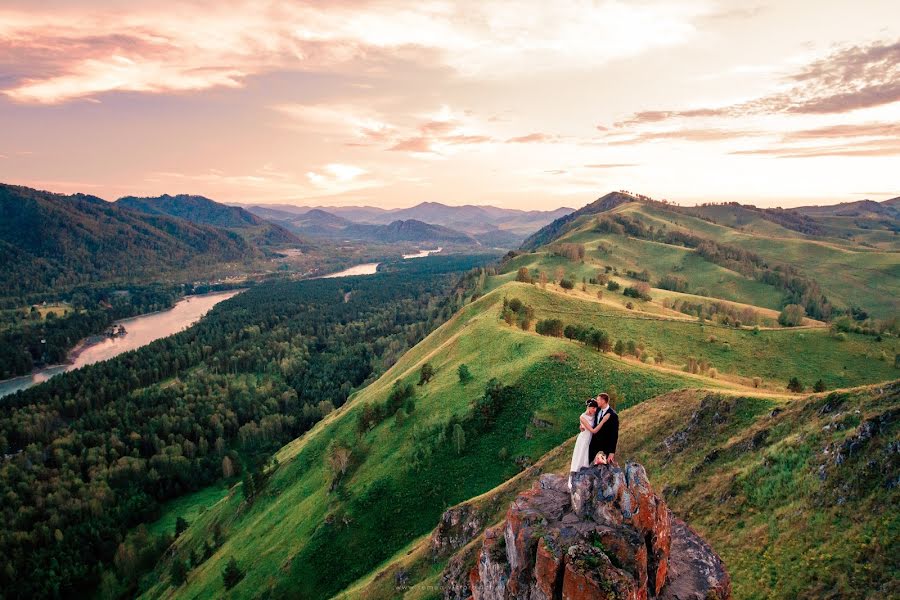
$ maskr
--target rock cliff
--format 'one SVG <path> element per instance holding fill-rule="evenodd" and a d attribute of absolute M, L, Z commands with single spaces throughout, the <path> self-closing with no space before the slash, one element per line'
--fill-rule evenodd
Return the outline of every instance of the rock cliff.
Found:
<path fill-rule="evenodd" d="M 473 567 L 466 569 L 452 560 L 443 579 L 446 600 L 472 597 L 476 600 L 578 600 L 582 599 L 629 600 L 723 600 L 731 598 L 731 583 L 723 561 L 698 534 L 671 513 L 663 499 L 654 493 L 642 465 L 630 463 L 624 467 L 601 466 L 583 470 L 574 477 L 571 492 L 564 476 L 543 474 L 531 489 L 520 494 L 511 505 L 503 522 L 487 530 Z"/>

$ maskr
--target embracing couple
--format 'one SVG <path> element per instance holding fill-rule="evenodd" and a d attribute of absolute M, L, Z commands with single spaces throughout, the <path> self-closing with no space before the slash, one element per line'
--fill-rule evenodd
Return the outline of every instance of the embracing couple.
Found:
<path fill-rule="evenodd" d="M 609 404 L 609 396 L 604 392 L 586 402 L 586 410 L 580 417 L 580 432 L 577 438 L 571 462 L 569 484 L 571 488 L 572 476 L 583 468 L 595 464 L 610 464 L 617 466 L 615 455 L 618 437 L 619 421 L 617 413 Z"/>

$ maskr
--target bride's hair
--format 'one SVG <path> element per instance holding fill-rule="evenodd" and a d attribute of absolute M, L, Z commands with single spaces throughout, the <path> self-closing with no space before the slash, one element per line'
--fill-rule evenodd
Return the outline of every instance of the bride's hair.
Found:
<path fill-rule="evenodd" d="M 599 407 L 598 403 L 594 400 L 592 399 L 587 402 L 586 407 L 590 408 L 591 407 L 597 408 Z"/>

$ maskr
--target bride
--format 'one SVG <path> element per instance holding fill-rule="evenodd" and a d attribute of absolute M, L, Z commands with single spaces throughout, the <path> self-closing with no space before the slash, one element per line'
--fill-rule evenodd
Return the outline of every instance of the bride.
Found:
<path fill-rule="evenodd" d="M 596 401 L 592 399 L 587 404 L 586 411 L 580 417 L 581 431 L 577 437 L 570 468 L 569 487 L 571 490 L 572 478 L 582 468 L 590 466 L 589 455 L 589 449 L 592 436 L 600 430 L 609 417 L 609 414 L 605 415 L 603 419 L 598 423 L 596 427 L 592 427 L 593 418 L 598 409 L 598 405 Z M 598 464 L 605 464 L 605 458 L 598 454 Z"/>

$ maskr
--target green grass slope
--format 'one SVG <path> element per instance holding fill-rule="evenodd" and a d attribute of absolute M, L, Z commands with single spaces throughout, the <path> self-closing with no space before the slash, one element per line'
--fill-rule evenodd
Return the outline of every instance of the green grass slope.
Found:
<path fill-rule="evenodd" d="M 571 426 L 583 408 L 582 400 L 597 389 L 615 386 L 623 396 L 621 406 L 634 404 L 669 390 L 686 387 L 695 381 L 684 374 L 657 370 L 605 356 L 563 339 L 542 337 L 509 326 L 498 319 L 503 290 L 499 290 L 471 304 L 403 357 L 386 375 L 354 397 L 352 401 L 277 454 L 279 464 L 261 497 L 247 506 L 238 485 L 229 496 L 199 516 L 175 544 L 175 555 L 183 559 L 206 542 L 215 523 L 221 525 L 226 539 L 214 555 L 190 572 L 187 583 L 178 589 L 170 585 L 167 561 L 161 564 L 145 597 L 215 598 L 223 595 L 222 569 L 233 556 L 248 574 L 231 593 L 233 597 L 327 597 L 341 590 L 429 530 L 446 507 L 494 488 L 571 435 Z M 461 452 L 442 433 L 449 419 L 465 417 L 491 377 L 513 386 L 493 425 L 468 438 Z M 384 402 L 396 379 L 416 383 L 422 362 L 434 364 L 436 376 L 430 383 L 416 389 L 415 410 L 401 423 L 393 416 L 359 436 L 357 423 L 365 406 Z M 337 488 L 329 492 L 332 478 L 325 464 L 325 451 L 332 440 L 343 441 L 354 449 L 353 466 Z M 466 363 L 475 379 L 464 386 L 457 380 L 457 366 Z"/>
<path fill-rule="evenodd" d="M 621 412 L 620 458 L 643 463 L 655 488 L 661 491 L 672 509 L 697 529 L 725 560 L 733 580 L 735 598 L 889 598 L 900 594 L 900 569 L 895 559 L 900 551 L 900 516 L 895 509 L 900 497 L 900 380 L 885 384 L 793 399 L 693 390 L 667 393 Z M 451 557 L 433 554 L 429 537 L 423 537 L 344 591 L 340 599 L 440 598 L 441 574 Z M 456 507 L 483 528 L 502 520 L 511 499 L 534 482 L 539 472 L 565 472 L 574 441 L 570 439 L 538 462 L 534 469 Z M 473 564 L 482 539 L 479 534 L 453 557 L 467 567 Z"/>
<path fill-rule="evenodd" d="M 528 284 L 504 283 L 464 309 L 409 352 L 379 380 L 356 394 L 348 404 L 276 454 L 278 464 L 263 492 L 251 505 L 245 502 L 240 485 L 196 519 L 173 547 L 179 561 L 201 550 L 217 524 L 224 531 L 224 541 L 214 554 L 190 572 L 185 586 L 173 587 L 168 576 L 169 557 L 147 583 L 146 598 L 214 598 L 223 595 L 222 570 L 233 556 L 247 575 L 231 592 L 232 597 L 317 598 L 336 594 L 427 534 L 445 508 L 495 488 L 571 436 L 583 399 L 600 389 L 617 389 L 622 409 L 675 389 L 712 386 L 748 394 L 790 397 L 782 393 L 746 388 L 747 375 L 769 376 L 772 389 L 784 386 L 786 372 L 797 371 L 825 378 L 830 387 L 895 378 L 892 364 L 867 358 L 875 341 L 858 335 L 833 341 L 824 329 L 753 331 L 711 326 L 660 315 L 641 315 L 623 308 Z M 668 360 L 657 366 L 590 350 L 578 342 L 543 336 L 508 325 L 499 318 L 503 297 L 517 298 L 534 308 L 536 319 L 554 318 L 604 329 L 615 339 L 627 338 L 664 351 Z M 371 429 L 360 429 L 357 425 L 366 409 L 386 402 L 395 382 L 416 384 L 424 362 L 434 365 L 436 376 L 424 386 L 415 386 L 414 410 L 386 417 Z M 458 445 L 453 424 L 467 425 L 473 418 L 473 403 L 484 394 L 486 383 L 495 377 L 508 387 L 493 421 L 475 430 L 464 429 L 465 441 Z M 352 448 L 350 468 L 336 486 L 325 459 L 332 441 Z M 723 374 L 717 379 L 683 373 L 679 363 L 688 354 L 708 358 Z M 474 380 L 461 384 L 456 370 L 466 363 Z"/>
<path fill-rule="evenodd" d="M 829 241 L 789 235 L 758 234 L 708 222 L 698 218 L 665 210 L 657 206 L 640 203 L 621 205 L 616 210 L 654 224 L 680 227 L 701 236 L 749 250 L 775 263 L 788 264 L 798 268 L 806 275 L 815 279 L 834 303 L 847 307 L 851 305 L 862 306 L 880 318 L 890 318 L 900 313 L 900 251 L 882 251 L 857 245 L 850 247 L 840 244 L 838 240 Z"/>

